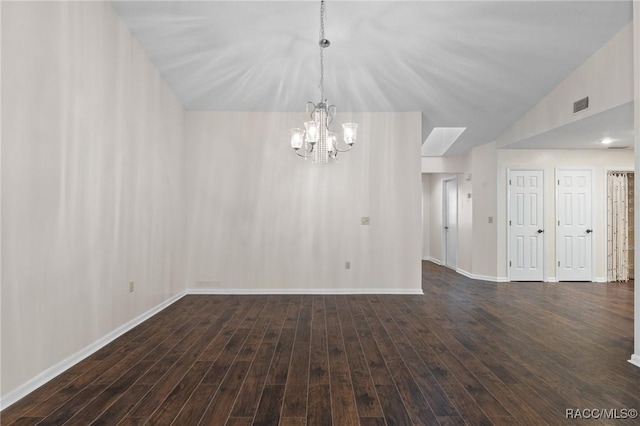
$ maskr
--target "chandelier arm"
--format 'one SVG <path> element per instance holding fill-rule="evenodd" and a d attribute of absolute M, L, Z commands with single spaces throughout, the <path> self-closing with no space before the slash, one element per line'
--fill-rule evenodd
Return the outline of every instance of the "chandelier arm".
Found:
<path fill-rule="evenodd" d="M 338 149 L 337 145 L 335 148 L 335 150 L 338 152 L 346 152 L 350 151 L 353 147 L 353 145 L 348 145 L 347 144 L 348 148 L 344 150 Z"/>
<path fill-rule="evenodd" d="M 293 149 L 298 156 L 306 159 L 312 157 L 314 151 L 315 145 L 316 144 L 311 144 L 305 143 L 304 148 Z M 302 150 L 303 154 L 300 153 Z"/>
<path fill-rule="evenodd" d="M 309 143 L 305 149 L 305 152 L 310 155 L 311 154 L 313 154 L 315 146 L 315 143 Z M 310 146 L 310 150 L 309 148 Z"/>
<path fill-rule="evenodd" d="M 308 104 L 311 104 L 312 108 L 310 114 L 309 113 L 310 118 L 314 121 L 317 121 L 316 117 L 318 109 L 318 106 L 312 102 L 308 102 Z"/>
<path fill-rule="evenodd" d="M 330 125 L 334 120 L 335 115 L 336 111 L 336 106 L 334 105 L 330 105 L 327 109 L 328 121 L 328 125 Z"/>

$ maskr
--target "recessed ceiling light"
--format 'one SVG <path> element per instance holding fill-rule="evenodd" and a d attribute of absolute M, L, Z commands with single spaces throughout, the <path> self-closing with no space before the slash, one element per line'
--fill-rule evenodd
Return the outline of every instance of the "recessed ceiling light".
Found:
<path fill-rule="evenodd" d="M 601 140 L 601 144 L 607 145 L 612 143 L 614 141 L 610 138 L 604 138 Z"/>

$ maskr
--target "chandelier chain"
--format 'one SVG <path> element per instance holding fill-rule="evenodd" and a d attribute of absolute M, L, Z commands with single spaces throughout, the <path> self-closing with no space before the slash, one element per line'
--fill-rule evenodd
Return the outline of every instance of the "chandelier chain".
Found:
<path fill-rule="evenodd" d="M 307 101 L 307 111 L 311 119 L 304 122 L 305 129 L 297 128 L 291 129 L 291 145 L 297 156 L 306 159 L 311 158 L 314 163 L 327 163 L 331 159 L 336 160 L 338 153 L 350 151 L 356 142 L 357 123 L 342 123 L 344 141 L 342 150 L 335 132 L 330 131 L 330 126 L 333 121 L 336 111 L 335 105 L 330 105 L 325 97 L 324 90 L 324 49 L 330 46 L 330 41 L 325 38 L 325 0 L 321 0 L 320 13 L 320 38 L 318 43 L 320 50 L 320 79 L 318 87 L 321 99 L 318 103 Z"/>
<path fill-rule="evenodd" d="M 324 48 L 320 44 L 320 80 L 319 84 L 320 96 L 321 101 L 324 101 L 324 63 L 323 52 Z M 324 40 L 325 38 L 324 18 L 325 12 L 325 5 L 324 0 L 321 0 L 320 17 L 320 41 Z"/>
<path fill-rule="evenodd" d="M 321 3 L 321 13 L 320 20 L 321 18 L 320 25 L 320 38 L 321 40 L 325 38 L 324 22 L 325 8 L 324 0 L 322 0 Z"/>
<path fill-rule="evenodd" d="M 323 62 L 323 51 L 321 47 L 320 52 L 320 65 L 321 70 L 320 75 L 320 84 L 319 82 L 320 95 L 321 101 L 324 101 L 324 76 L 323 67 L 324 69 Z"/>

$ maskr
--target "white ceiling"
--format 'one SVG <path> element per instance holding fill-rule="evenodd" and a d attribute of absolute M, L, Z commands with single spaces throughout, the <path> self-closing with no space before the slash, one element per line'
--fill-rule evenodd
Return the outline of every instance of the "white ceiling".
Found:
<path fill-rule="evenodd" d="M 326 37 L 333 43 L 325 52 L 325 96 L 342 111 L 422 111 L 424 140 L 434 127 L 464 127 L 468 128 L 445 154 L 462 155 L 472 147 L 494 140 L 631 20 L 631 1 L 500 1 L 496 2 L 474 1 L 326 1 Z M 302 111 L 307 101 L 318 101 L 319 61 L 319 1 L 118 1 L 112 1 L 115 8 L 187 110 L 266 111 Z"/>

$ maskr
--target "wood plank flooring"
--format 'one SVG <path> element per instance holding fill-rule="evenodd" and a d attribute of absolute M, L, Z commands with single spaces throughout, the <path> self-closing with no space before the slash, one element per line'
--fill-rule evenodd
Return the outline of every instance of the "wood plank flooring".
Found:
<path fill-rule="evenodd" d="M 284 425 L 518 425 L 611 424 L 609 420 L 578 420 L 565 418 L 566 409 L 640 409 L 640 369 L 626 362 L 633 351 L 633 283 L 492 283 L 471 280 L 442 267 L 423 262 L 423 296 L 360 295 L 356 296 L 187 296 L 0 413 L 1 425 Z M 616 424 L 640 424 L 639 420 L 618 420 Z"/>

